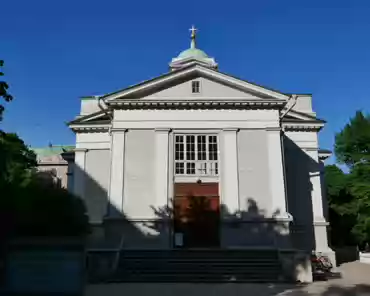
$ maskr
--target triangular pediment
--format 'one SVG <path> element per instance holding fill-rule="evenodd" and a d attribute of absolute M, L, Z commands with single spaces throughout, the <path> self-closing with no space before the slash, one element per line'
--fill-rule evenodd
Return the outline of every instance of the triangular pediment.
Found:
<path fill-rule="evenodd" d="M 231 99 L 250 100 L 263 99 L 285 101 L 289 99 L 289 95 L 284 94 L 243 80 L 203 66 L 196 64 L 179 70 L 173 71 L 158 77 L 102 97 L 106 103 L 128 99 L 129 100 L 141 99 L 146 100 L 179 100 L 183 99 L 187 100 L 191 99 L 198 100 L 214 100 Z M 195 79 L 201 80 L 207 85 L 201 86 L 202 90 L 199 94 L 191 94 L 190 81 Z M 186 85 L 186 91 L 181 91 L 185 89 L 181 89 Z"/>

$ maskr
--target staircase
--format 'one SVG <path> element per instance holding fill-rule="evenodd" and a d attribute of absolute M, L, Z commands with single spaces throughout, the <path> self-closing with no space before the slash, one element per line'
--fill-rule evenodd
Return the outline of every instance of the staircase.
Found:
<path fill-rule="evenodd" d="M 121 252 L 117 270 L 109 282 L 230 282 L 274 282 L 278 281 L 281 274 L 281 265 L 279 261 L 277 250 L 204 250 L 126 250 Z"/>

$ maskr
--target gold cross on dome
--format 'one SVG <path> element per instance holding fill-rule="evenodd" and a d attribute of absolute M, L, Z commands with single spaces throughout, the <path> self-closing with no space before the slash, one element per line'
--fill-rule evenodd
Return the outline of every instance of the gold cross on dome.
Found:
<path fill-rule="evenodd" d="M 199 30 L 195 28 L 194 25 L 188 30 L 191 31 L 191 38 L 195 38 L 196 36 L 196 32 Z"/>
<path fill-rule="evenodd" d="M 195 45 L 196 33 L 198 30 L 198 28 L 197 30 L 193 24 L 192 27 L 188 30 L 191 31 L 191 48 L 195 48 Z"/>

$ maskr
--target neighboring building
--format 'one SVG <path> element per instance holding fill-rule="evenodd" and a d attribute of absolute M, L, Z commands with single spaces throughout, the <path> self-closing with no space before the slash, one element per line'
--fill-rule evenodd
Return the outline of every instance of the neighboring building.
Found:
<path fill-rule="evenodd" d="M 81 104 L 81 114 L 68 125 L 76 134 L 74 192 L 86 201 L 91 223 L 102 226 L 106 236 L 124 236 L 123 248 L 132 249 L 211 248 L 279 248 L 315 250 L 329 254 L 333 260 L 333 253 L 328 246 L 325 199 L 322 194 L 321 176 L 322 160 L 330 155 L 326 151 L 321 156 L 318 141 L 318 133 L 326 123 L 317 117 L 312 108 L 312 96 L 308 94 L 288 94 L 261 86 L 219 71 L 216 61 L 195 46 L 195 33 L 193 29 L 190 47 L 171 61 L 168 73 L 115 92 L 101 96 L 83 98 Z"/>
<path fill-rule="evenodd" d="M 52 180 L 57 186 L 64 188 L 68 188 L 68 186 L 71 186 L 72 179 L 68 175 L 68 163 L 62 156 L 62 154 L 72 150 L 76 147 L 72 146 L 59 146 L 49 145 L 48 147 L 38 148 L 31 149 L 36 153 L 38 166 L 39 176 L 41 177 L 45 177 L 48 181 Z"/>

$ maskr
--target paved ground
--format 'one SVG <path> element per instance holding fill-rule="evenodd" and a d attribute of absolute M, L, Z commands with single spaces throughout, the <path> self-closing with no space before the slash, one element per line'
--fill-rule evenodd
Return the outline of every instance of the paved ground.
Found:
<path fill-rule="evenodd" d="M 342 274 L 342 278 L 329 280 L 324 282 L 316 282 L 309 285 L 302 286 L 267 284 L 169 284 L 120 284 L 98 285 L 91 285 L 87 287 L 85 296 L 157 296 L 167 296 L 171 295 L 180 296 L 237 296 L 241 295 L 246 296 L 314 296 L 318 295 L 325 296 L 351 296 L 356 295 L 365 296 L 370 295 L 370 265 L 357 262 L 344 264 L 338 269 Z"/>

